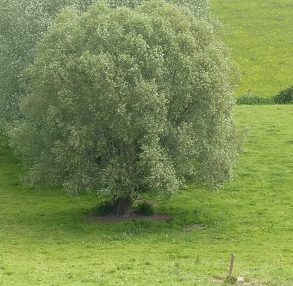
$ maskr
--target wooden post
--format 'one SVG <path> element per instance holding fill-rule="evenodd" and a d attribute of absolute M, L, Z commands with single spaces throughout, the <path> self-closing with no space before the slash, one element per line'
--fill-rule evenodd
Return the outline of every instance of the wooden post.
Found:
<path fill-rule="evenodd" d="M 235 258 L 234 254 L 231 254 L 230 261 L 230 266 L 229 273 L 227 279 L 228 281 L 231 280 L 232 275 L 234 267 L 234 264 Z"/>

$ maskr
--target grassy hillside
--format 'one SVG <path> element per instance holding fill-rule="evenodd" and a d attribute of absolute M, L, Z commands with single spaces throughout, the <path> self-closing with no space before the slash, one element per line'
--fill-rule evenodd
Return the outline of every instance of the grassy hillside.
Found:
<path fill-rule="evenodd" d="M 242 74 L 242 82 L 238 91 L 238 95 L 243 95 L 250 89 L 254 95 L 263 96 L 271 96 L 276 94 L 287 87 L 293 85 L 293 0 L 211 0 L 213 11 L 216 16 L 226 25 L 227 32 L 224 38 L 225 42 L 230 46 L 234 59 L 239 66 Z"/>
<path fill-rule="evenodd" d="M 68 197 L 61 190 L 43 189 L 37 191 L 22 187 L 19 181 L 20 168 L 9 150 L 1 148 L 0 156 L 0 285 L 100 285 L 197 285 L 201 286 L 220 285 L 227 274 L 230 253 L 235 253 L 236 257 L 235 276 L 244 276 L 250 283 L 244 285 L 269 285 L 288 286 L 293 284 L 292 267 L 293 260 L 292 205 L 293 136 L 292 131 L 293 106 L 239 106 L 236 114 L 240 125 L 250 125 L 251 133 L 245 152 L 237 169 L 235 180 L 225 186 L 224 190 L 217 192 L 211 192 L 204 190 L 196 190 L 191 186 L 170 201 L 157 201 L 157 211 L 169 214 L 173 217 L 173 221 L 165 223 L 159 222 L 136 222 L 113 225 L 88 224 L 83 215 L 96 204 L 96 199 L 90 196 Z M 194 224 L 199 224 L 204 227 L 198 227 Z"/>

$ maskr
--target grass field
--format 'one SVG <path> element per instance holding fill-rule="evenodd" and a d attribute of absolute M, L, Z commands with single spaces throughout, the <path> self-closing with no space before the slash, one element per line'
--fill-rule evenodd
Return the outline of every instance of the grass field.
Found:
<path fill-rule="evenodd" d="M 266 97 L 275 95 L 280 91 L 288 87 L 293 85 L 293 0 L 211 0 L 213 12 L 226 26 L 225 30 L 227 31 L 224 37 L 225 42 L 230 46 L 232 55 L 235 61 L 238 65 L 242 74 L 242 81 L 238 91 L 238 95 L 246 94 L 250 88 L 252 94 Z"/>
<path fill-rule="evenodd" d="M 293 286 L 293 236 L 292 227 L 293 131 L 293 106 L 237 106 L 237 119 L 240 125 L 250 127 L 251 132 L 243 155 L 237 168 L 235 180 L 225 186 L 223 190 L 216 192 L 195 189 L 191 186 L 169 201 L 157 201 L 156 211 L 171 215 L 174 219 L 170 222 L 137 222 L 108 225 L 90 224 L 85 221 L 84 214 L 97 203 L 96 199 L 87 195 L 79 197 L 67 197 L 62 190 L 43 189 L 36 191 L 22 186 L 19 181 L 20 169 L 10 150 L 2 148 L 0 155 L 0 285 L 8 286 L 21 285 L 147 285 L 197 285 L 201 286 L 220 285 L 227 274 L 229 266 L 229 256 L 232 252 L 236 254 L 235 276 L 243 276 L 249 283 L 244 285 Z M 204 228 L 191 227 L 195 224 L 202 224 Z"/>

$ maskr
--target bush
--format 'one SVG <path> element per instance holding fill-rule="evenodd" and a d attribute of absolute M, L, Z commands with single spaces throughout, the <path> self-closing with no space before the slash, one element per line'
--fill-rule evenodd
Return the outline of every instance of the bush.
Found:
<path fill-rule="evenodd" d="M 147 202 L 143 202 L 139 204 L 134 208 L 134 213 L 139 214 L 137 215 L 142 215 L 149 216 L 154 214 L 153 206 L 149 203 Z"/>
<path fill-rule="evenodd" d="M 258 105 L 271 104 L 273 103 L 271 98 L 267 98 L 253 95 L 249 94 L 248 94 L 241 96 L 238 99 L 237 97 L 237 101 L 236 101 L 238 105 Z"/>
<path fill-rule="evenodd" d="M 278 94 L 273 97 L 273 99 L 274 103 L 279 104 L 293 104 L 293 86 L 290 87 L 282 91 Z"/>

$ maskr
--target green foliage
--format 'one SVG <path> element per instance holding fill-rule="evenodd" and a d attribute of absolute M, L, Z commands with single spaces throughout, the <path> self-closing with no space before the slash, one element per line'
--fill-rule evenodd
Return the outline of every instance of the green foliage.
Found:
<path fill-rule="evenodd" d="M 276 104 L 292 104 L 293 102 L 293 87 L 290 87 L 282 91 L 273 97 L 271 98 L 257 96 L 250 94 L 248 94 L 238 97 L 236 102 L 240 105 L 251 105 Z"/>
<path fill-rule="evenodd" d="M 173 4 L 188 8 L 196 17 L 200 17 L 207 18 L 210 16 L 210 11 L 209 0 L 170 0 L 166 1 L 169 2 Z"/>
<path fill-rule="evenodd" d="M 171 216 L 173 221 L 167 222 L 138 221 L 125 223 L 103 224 L 90 224 L 84 216 L 99 202 L 96 197 L 86 194 L 78 197 L 65 195 L 61 189 L 41 188 L 37 191 L 23 186 L 19 180 L 22 173 L 19 165 L 12 154 L 11 150 L 0 148 L 0 284 L 7 286 L 50 285 L 66 286 L 71 285 L 94 286 L 99 285 L 182 286 L 208 286 L 223 285 L 228 273 L 230 253 L 235 253 L 236 261 L 233 275 L 244 277 L 248 284 L 259 285 L 292 286 L 292 203 L 293 199 L 292 184 L 292 170 L 293 138 L 292 121 L 293 105 L 249 106 L 242 105 L 236 107 L 236 119 L 239 125 L 249 126 L 251 130 L 243 155 L 235 171 L 235 179 L 218 192 L 209 192 L 190 185 L 170 200 L 155 199 L 156 211 Z M 202 224 L 205 228 L 196 228 Z"/>
<path fill-rule="evenodd" d="M 19 105 L 20 98 L 24 92 L 20 80 L 21 74 L 28 64 L 32 63 L 35 56 L 37 44 L 40 39 L 43 35 L 61 9 L 67 7 L 71 7 L 77 10 L 82 11 L 86 10 L 89 6 L 100 1 L 98 0 L 41 0 L 37 1 L 33 0 L 21 0 L 17 1 L 5 0 L 0 0 L 0 94 L 0 120 L 10 121 L 21 116 Z M 208 10 L 208 6 L 205 0 L 190 1 L 188 0 L 169 0 L 172 2 L 178 2 L 186 5 L 197 15 L 204 16 Z M 109 0 L 111 7 L 126 6 L 133 8 L 141 4 L 144 0 Z"/>
<path fill-rule="evenodd" d="M 36 44 L 46 30 L 55 14 L 58 9 L 62 7 L 63 3 L 62 1 L 43 0 L 39 1 L 27 0 L 12 1 L 8 0 L 0 0 L 0 85 L 0 119 L 10 120 L 19 116 L 19 98 L 24 91 L 21 87 L 19 78 L 21 73 L 28 64 L 32 62 L 35 54 Z"/>
<path fill-rule="evenodd" d="M 241 96 L 237 98 L 237 104 L 242 105 L 257 105 L 272 104 L 273 102 L 271 98 L 262 97 L 250 94 L 246 94 L 246 95 Z"/>
<path fill-rule="evenodd" d="M 215 186 L 230 178 L 233 165 L 238 152 L 237 145 L 238 139 L 232 117 L 233 107 L 234 68 L 223 45 L 218 39 L 212 25 L 205 19 L 197 18 L 176 6 L 160 1 L 150 1 L 135 9 L 123 8 L 113 9 L 104 4 L 99 4 L 80 14 L 72 10 L 63 11 L 39 44 L 36 60 L 26 72 L 26 95 L 22 102 L 24 118 L 11 129 L 12 144 L 23 157 L 32 184 L 45 182 L 54 185 L 63 185 L 72 192 L 95 190 L 99 193 L 114 198 L 129 196 L 135 198 L 139 192 L 154 191 L 170 195 L 176 191 L 185 178 Z"/>
<path fill-rule="evenodd" d="M 149 216 L 154 214 L 154 210 L 152 204 L 148 202 L 140 202 L 142 203 L 138 203 L 134 208 L 134 212 L 139 215 Z"/>
<path fill-rule="evenodd" d="M 282 91 L 278 94 L 273 97 L 273 101 L 278 104 L 293 104 L 293 86 Z"/>

